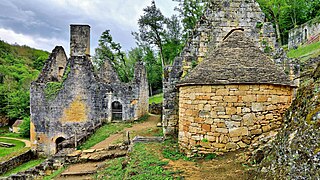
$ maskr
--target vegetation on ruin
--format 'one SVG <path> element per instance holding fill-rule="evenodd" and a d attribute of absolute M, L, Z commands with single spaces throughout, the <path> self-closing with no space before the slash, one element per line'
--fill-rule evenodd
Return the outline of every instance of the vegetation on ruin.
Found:
<path fill-rule="evenodd" d="M 45 159 L 35 159 L 37 160 L 32 160 L 22 164 L 7 172 L 1 175 L 0 178 L 1 176 L 3 177 L 7 177 L 13 174 L 27 170 L 40 164 L 43 162 L 44 162 Z"/>
<path fill-rule="evenodd" d="M 164 102 L 163 101 L 163 93 L 162 93 L 160 94 L 159 94 L 149 97 L 149 104 L 156 103 L 156 104 Z"/>
<path fill-rule="evenodd" d="M 9 139 L 0 138 L 0 142 L 9 143 L 9 144 L 13 144 L 16 146 L 8 148 L 2 147 L 0 147 L 0 157 L 1 159 L 8 155 L 14 152 L 16 152 L 20 150 L 25 147 L 25 143 L 17 140 L 13 140 Z M 1 160 L 0 161 L 1 163 Z"/>

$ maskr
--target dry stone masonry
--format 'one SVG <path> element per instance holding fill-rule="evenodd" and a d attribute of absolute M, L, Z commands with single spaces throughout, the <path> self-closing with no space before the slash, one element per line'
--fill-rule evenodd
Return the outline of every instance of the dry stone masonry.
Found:
<path fill-rule="evenodd" d="M 129 83 L 124 83 L 119 80 L 117 75 L 108 59 L 99 73 L 95 73 L 90 58 L 90 26 L 86 25 L 71 25 L 71 31 L 70 48 L 71 56 L 68 60 L 62 47 L 56 47 L 47 61 L 38 79 L 32 83 L 30 93 L 31 121 L 30 126 L 32 147 L 40 153 L 47 155 L 51 155 L 57 152 L 58 146 L 63 140 L 70 139 L 74 140 L 74 146 L 104 123 L 114 121 L 127 121 L 136 120 L 148 112 L 148 86 L 145 65 L 141 62 L 136 63 L 134 79 Z"/>
<path fill-rule="evenodd" d="M 271 130 L 278 129 L 282 123 L 282 116 L 291 103 L 292 99 L 293 86 L 291 86 L 289 78 L 275 65 L 271 58 L 264 54 L 245 34 L 242 30 L 235 30 L 221 43 L 219 47 L 214 49 L 209 52 L 207 57 L 185 77 L 178 83 L 179 91 L 179 140 L 180 148 L 185 152 L 190 155 L 194 153 L 211 153 L 219 151 L 226 152 L 249 146 L 256 136 L 269 133 Z"/>
<path fill-rule="evenodd" d="M 308 43 L 309 40 L 311 44 L 314 41 L 320 41 L 319 32 L 320 34 L 320 17 L 316 17 L 316 18 L 295 28 L 294 28 L 289 31 L 288 48 L 291 49 L 295 49 L 299 46 L 305 43 Z"/>
<path fill-rule="evenodd" d="M 198 64 L 203 61 L 208 51 L 211 47 L 217 47 L 232 29 L 243 28 L 246 36 L 251 38 L 255 45 L 264 51 L 270 51 L 276 49 L 276 38 L 274 29 L 271 23 L 265 22 L 265 16 L 258 4 L 255 0 L 211 0 L 207 9 L 201 19 L 196 26 L 187 43 L 180 57 L 177 57 L 172 67 L 167 67 L 163 82 L 164 99 L 163 110 L 163 128 L 165 134 L 176 134 L 178 130 L 178 90 L 176 87 L 177 82 L 189 72 L 194 67 Z"/>

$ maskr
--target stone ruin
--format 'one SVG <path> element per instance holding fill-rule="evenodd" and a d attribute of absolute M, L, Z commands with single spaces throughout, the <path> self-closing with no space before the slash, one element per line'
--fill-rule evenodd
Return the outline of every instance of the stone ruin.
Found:
<path fill-rule="evenodd" d="M 295 49 L 299 47 L 300 45 L 304 44 L 308 43 L 307 44 L 320 41 L 320 35 L 319 37 L 320 31 L 320 17 L 317 17 L 299 26 L 294 28 L 289 31 L 288 48 L 289 49 Z"/>
<path fill-rule="evenodd" d="M 144 64 L 141 61 L 136 64 L 134 77 L 132 81 L 128 83 L 124 83 L 120 81 L 116 72 L 108 59 L 98 73 L 95 72 L 90 58 L 90 26 L 86 25 L 71 25 L 70 50 L 70 58 L 67 57 L 63 48 L 59 46 L 55 47 L 45 64 L 43 69 L 37 80 L 31 83 L 30 98 L 31 119 L 30 126 L 30 137 L 33 149 L 41 154 L 48 155 L 55 154 L 58 150 L 59 145 L 62 141 L 69 142 L 69 146 L 76 147 L 77 143 L 81 142 L 90 134 L 104 123 L 115 121 L 131 121 L 136 120 L 145 115 L 148 111 L 148 95 L 149 95 L 146 71 Z"/>
<path fill-rule="evenodd" d="M 266 133 L 281 126 L 281 117 L 284 111 L 290 106 L 293 86 L 281 68 L 277 68 L 272 60 L 266 57 L 277 50 L 276 36 L 272 24 L 265 21 L 265 16 L 256 0 L 211 0 L 207 9 L 196 26 L 180 56 L 176 58 L 172 66 L 166 68 L 163 85 L 164 97 L 162 126 L 165 136 L 179 135 L 179 143 L 182 150 L 188 153 L 200 152 L 205 153 L 216 151 L 225 151 L 234 150 L 254 142 L 250 141 L 256 136 Z M 236 51 L 229 51 L 235 60 L 226 58 L 222 62 L 214 61 L 203 64 L 207 60 L 220 55 L 215 49 L 222 46 L 235 36 L 242 36 L 228 45 Z M 211 66 L 215 74 L 211 76 L 211 71 L 198 71 L 202 78 L 195 79 L 184 86 L 184 79 L 202 64 L 202 67 Z M 254 48 L 253 53 L 263 54 L 263 61 L 258 56 L 250 60 L 249 56 L 242 59 L 234 58 L 240 56 L 233 53 L 238 52 L 239 48 L 243 48 L 240 54 L 246 52 L 247 48 Z M 273 73 L 269 76 L 282 79 L 281 83 L 269 83 L 268 78 L 259 80 L 259 73 L 265 73 L 260 76 L 265 76 L 269 70 L 265 69 L 265 65 L 272 67 Z M 217 82 L 206 84 L 206 78 L 222 77 Z M 259 67 L 252 68 L 250 63 L 255 61 L 259 61 L 254 65 L 260 66 L 264 70 L 258 71 Z M 234 28 L 243 30 L 242 35 L 237 32 L 233 32 Z M 219 69 L 219 63 L 227 67 Z M 245 70 L 252 73 L 247 74 L 241 70 Z M 224 118 L 217 118 L 218 114 Z M 200 142 L 206 142 L 206 146 Z M 215 148 L 214 143 L 219 146 Z"/>

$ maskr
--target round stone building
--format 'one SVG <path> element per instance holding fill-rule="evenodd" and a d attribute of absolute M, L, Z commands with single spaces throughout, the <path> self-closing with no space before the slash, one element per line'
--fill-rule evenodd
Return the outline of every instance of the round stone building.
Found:
<path fill-rule="evenodd" d="M 286 74 L 274 64 L 273 60 L 269 57 L 256 46 L 253 41 L 244 35 L 243 29 L 238 29 L 230 32 L 218 47 L 209 51 L 206 58 L 178 83 L 179 93 L 179 143 L 181 150 L 188 154 L 197 153 L 210 153 L 219 151 L 224 152 L 233 151 L 240 148 L 244 148 L 258 140 L 260 136 L 280 128 L 282 124 L 282 117 L 287 108 L 291 105 L 294 87 Z"/>

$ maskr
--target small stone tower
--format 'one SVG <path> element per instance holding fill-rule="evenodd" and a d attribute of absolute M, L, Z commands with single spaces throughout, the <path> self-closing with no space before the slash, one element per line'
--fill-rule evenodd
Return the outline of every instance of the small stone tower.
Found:
<path fill-rule="evenodd" d="M 90 26 L 88 25 L 70 25 L 70 56 L 90 56 Z"/>

